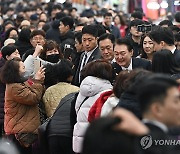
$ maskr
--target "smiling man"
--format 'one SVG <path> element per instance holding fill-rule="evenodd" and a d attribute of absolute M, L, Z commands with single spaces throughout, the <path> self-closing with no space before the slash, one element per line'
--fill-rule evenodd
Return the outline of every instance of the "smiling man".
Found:
<path fill-rule="evenodd" d="M 133 54 L 133 48 L 128 39 L 118 39 L 115 44 L 114 48 L 114 52 L 115 62 L 112 64 L 114 69 L 117 75 L 120 71 L 125 70 L 131 71 L 133 69 L 138 68 L 142 68 L 147 70 L 151 70 L 151 65 L 150 61 L 144 59 L 138 58 L 132 58 Z"/>
<path fill-rule="evenodd" d="M 98 43 L 102 58 L 112 63 L 115 62 L 113 49 L 115 41 L 115 38 L 113 34 L 106 33 L 102 35 L 101 35 L 98 40 Z"/>

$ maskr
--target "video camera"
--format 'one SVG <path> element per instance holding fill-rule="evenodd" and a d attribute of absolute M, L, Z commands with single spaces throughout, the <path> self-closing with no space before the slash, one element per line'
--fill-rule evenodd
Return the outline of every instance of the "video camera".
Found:
<path fill-rule="evenodd" d="M 137 28 L 138 31 L 141 32 L 146 33 L 151 31 L 152 29 L 152 25 L 151 24 L 147 25 L 143 24 L 142 25 L 138 25 Z"/>

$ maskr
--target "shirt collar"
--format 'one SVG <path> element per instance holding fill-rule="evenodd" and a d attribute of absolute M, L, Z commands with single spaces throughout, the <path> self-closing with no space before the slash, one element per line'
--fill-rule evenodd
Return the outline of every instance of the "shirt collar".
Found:
<path fill-rule="evenodd" d="M 132 57 L 129 65 L 127 68 L 126 68 L 122 66 L 121 65 L 122 70 L 126 70 L 131 71 L 132 69 Z"/>
<path fill-rule="evenodd" d="M 171 51 L 173 55 L 176 49 L 176 47 L 174 47 Z"/>
<path fill-rule="evenodd" d="M 142 119 L 143 123 L 149 123 L 154 125 L 158 127 L 166 133 L 168 132 L 168 129 L 166 125 L 160 122 L 155 120 L 143 119 L 143 121 Z"/>
<path fill-rule="evenodd" d="M 97 46 L 92 50 L 87 52 L 88 51 L 85 51 L 85 55 L 86 53 L 88 57 L 96 50 L 98 46 Z"/>

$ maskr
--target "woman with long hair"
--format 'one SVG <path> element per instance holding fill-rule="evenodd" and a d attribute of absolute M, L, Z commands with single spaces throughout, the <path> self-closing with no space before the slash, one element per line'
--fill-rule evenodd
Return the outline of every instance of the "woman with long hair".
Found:
<path fill-rule="evenodd" d="M 152 61 L 152 58 L 155 51 L 154 50 L 154 46 L 153 42 L 150 37 L 149 34 L 145 34 L 141 39 L 142 50 L 141 51 L 140 57 L 143 58 L 148 59 L 146 60 Z"/>

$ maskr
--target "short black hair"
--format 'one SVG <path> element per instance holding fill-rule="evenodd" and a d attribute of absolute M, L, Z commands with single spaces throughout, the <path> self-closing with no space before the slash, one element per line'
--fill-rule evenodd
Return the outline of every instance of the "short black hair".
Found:
<path fill-rule="evenodd" d="M 179 73 L 180 71 L 180 70 L 176 65 L 174 56 L 171 51 L 166 49 L 163 49 L 159 51 L 154 53 L 153 55 L 152 62 L 152 71 L 156 73 L 174 74 Z"/>
<path fill-rule="evenodd" d="M 130 27 L 141 25 L 145 23 L 143 21 L 139 19 L 134 19 L 136 20 L 131 21 L 129 27 L 132 28 Z"/>
<path fill-rule="evenodd" d="M 177 12 L 174 17 L 176 22 L 180 22 L 180 12 Z"/>
<path fill-rule="evenodd" d="M 112 17 L 112 13 L 108 12 L 107 12 L 103 15 L 105 19 L 106 16 L 108 16 Z"/>
<path fill-rule="evenodd" d="M 163 103 L 164 99 L 166 98 L 167 92 L 170 88 L 175 87 L 177 87 L 178 89 L 179 84 L 173 79 L 169 76 L 167 76 L 163 74 L 154 74 L 150 76 L 149 77 L 142 81 L 141 85 L 139 86 L 138 97 L 138 98 L 140 105 L 142 113 L 144 113 L 148 111 L 152 103 L 157 102 Z"/>
<path fill-rule="evenodd" d="M 106 31 L 105 27 L 101 24 L 97 24 L 96 26 L 98 30 L 98 37 L 99 37 L 105 33 L 106 33 Z"/>
<path fill-rule="evenodd" d="M 33 31 L 32 31 L 30 35 L 30 39 L 31 39 L 35 36 L 40 35 L 44 37 L 45 39 L 45 32 L 42 30 L 35 30 Z"/>
<path fill-rule="evenodd" d="M 164 20 L 159 23 L 160 26 L 167 25 L 168 27 L 173 25 L 172 21 L 168 20 Z"/>
<path fill-rule="evenodd" d="M 90 124 L 86 131 L 84 138 L 83 145 L 82 154 L 116 154 L 121 153 L 130 154 L 134 153 L 135 148 L 135 136 L 130 135 L 124 132 L 120 131 L 114 128 L 122 121 L 117 117 L 104 117 L 95 120 Z"/>
<path fill-rule="evenodd" d="M 77 39 L 77 40 L 81 45 L 82 41 L 82 32 L 76 32 L 75 35 L 75 39 Z"/>
<path fill-rule="evenodd" d="M 122 39 L 117 39 L 115 45 L 126 45 L 128 49 L 128 51 L 132 51 L 133 47 L 129 40 L 130 39 L 124 38 Z"/>
<path fill-rule="evenodd" d="M 68 16 L 61 18 L 60 21 L 61 22 L 66 26 L 68 25 L 71 30 L 74 26 L 74 21 L 72 17 Z"/>
<path fill-rule="evenodd" d="M 111 44 L 115 44 L 115 39 L 114 35 L 109 33 L 104 33 L 106 34 L 101 35 L 98 40 L 98 45 L 99 43 L 99 42 L 103 40 L 108 39 L 113 43 Z"/>
<path fill-rule="evenodd" d="M 174 36 L 172 30 L 170 28 L 162 27 L 158 27 L 151 32 L 150 33 L 150 37 L 151 39 L 159 44 L 160 44 L 161 41 L 163 41 L 169 45 L 174 45 Z"/>
<path fill-rule="evenodd" d="M 60 82 L 67 82 L 67 79 L 71 76 L 73 76 L 73 68 L 72 70 L 73 65 L 69 60 L 63 59 L 59 62 L 59 63 L 55 65 L 54 70 L 56 73 L 57 81 Z"/>
<path fill-rule="evenodd" d="M 174 35 L 175 39 L 175 41 L 178 41 L 179 43 L 180 39 L 180 34 L 178 33 Z"/>
<path fill-rule="evenodd" d="M 135 11 L 131 14 L 131 18 L 132 16 L 133 18 L 142 20 L 143 18 L 143 13 L 139 11 Z"/>
<path fill-rule="evenodd" d="M 95 37 L 96 39 L 98 36 L 98 31 L 95 25 L 88 25 L 84 26 L 82 30 L 82 34 L 89 34 Z"/>

